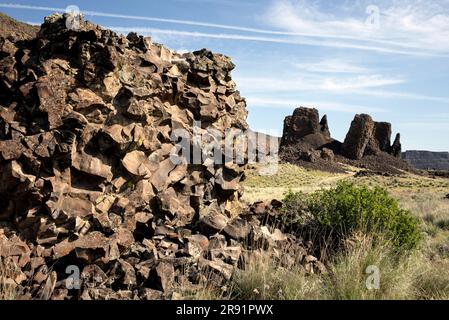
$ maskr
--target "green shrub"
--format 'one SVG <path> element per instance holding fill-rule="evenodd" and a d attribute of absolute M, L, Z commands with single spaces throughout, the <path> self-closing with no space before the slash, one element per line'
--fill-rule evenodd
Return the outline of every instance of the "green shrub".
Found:
<path fill-rule="evenodd" d="M 400 208 L 397 201 L 388 194 L 386 190 L 378 187 L 371 189 L 345 182 L 341 182 L 334 189 L 318 191 L 308 196 L 302 193 L 289 193 L 284 200 L 283 214 L 281 223 L 289 229 L 296 228 L 302 232 L 309 232 L 313 237 L 319 236 L 320 240 L 324 239 L 330 246 L 338 245 L 350 235 L 356 232 L 360 232 L 388 239 L 396 248 L 407 250 L 416 247 L 420 239 L 420 233 L 417 220 L 407 211 Z"/>

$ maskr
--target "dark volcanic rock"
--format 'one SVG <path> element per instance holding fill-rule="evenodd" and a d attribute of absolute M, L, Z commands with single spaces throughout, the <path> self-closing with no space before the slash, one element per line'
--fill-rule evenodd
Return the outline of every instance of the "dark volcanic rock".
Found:
<path fill-rule="evenodd" d="M 322 152 L 319 149 L 327 147 L 335 141 L 331 138 L 326 115 L 320 120 L 318 110 L 316 109 L 300 107 L 295 110 L 292 116 L 287 116 L 284 122 L 283 136 L 281 142 L 279 154 L 281 159 L 288 162 L 292 162 L 303 161 L 313 163 L 324 161 L 323 159 L 329 160 L 332 156 L 328 151 Z"/>
<path fill-rule="evenodd" d="M 294 114 L 285 119 L 284 130 L 279 154 L 282 161 L 297 164 L 312 169 L 334 172 L 343 172 L 342 163 L 358 166 L 378 172 L 386 172 L 390 174 L 397 174 L 402 170 L 407 170 L 411 169 L 409 165 L 401 160 L 399 156 L 401 148 L 400 135 L 396 136 L 395 142 L 391 146 L 392 125 L 387 122 L 376 122 L 368 115 L 364 114 L 356 115 L 352 122 L 348 133 L 343 143 L 331 138 L 326 115 L 318 122 L 319 117 L 317 109 L 300 108 L 295 110 Z"/>
<path fill-rule="evenodd" d="M 401 159 L 402 149 L 402 145 L 400 139 L 401 137 L 399 133 L 396 136 L 396 137 L 390 151 L 390 154 L 399 159 Z"/>
<path fill-rule="evenodd" d="M 356 115 L 352 123 L 349 131 L 342 146 L 342 154 L 350 159 L 356 160 L 360 159 L 364 156 L 366 148 L 369 144 L 371 139 L 372 139 L 375 126 L 375 124 L 370 115 L 362 114 L 360 115 Z"/>
<path fill-rule="evenodd" d="M 320 131 L 319 118 L 318 109 L 313 109 L 300 107 L 300 108 L 295 109 L 293 115 L 286 118 L 286 122 L 284 134 L 286 140 L 296 141 L 305 137 L 310 134 L 314 134 Z"/>
<path fill-rule="evenodd" d="M 360 115 L 356 115 L 352 123 L 349 131 L 342 146 L 342 155 L 350 159 L 359 160 L 368 155 L 376 155 L 383 151 L 397 158 L 400 153 L 401 148 L 400 135 L 398 134 L 393 145 L 391 147 L 391 141 L 392 127 L 390 123 L 384 122 L 376 122 L 368 115 L 362 114 Z"/>
<path fill-rule="evenodd" d="M 330 134 L 327 122 L 327 118 L 325 115 L 320 122 L 318 110 L 316 109 L 300 107 L 295 110 L 292 116 L 287 116 L 284 122 L 283 136 L 281 142 L 281 146 L 291 145 L 300 142 L 306 143 L 314 148 L 318 148 L 327 143 L 331 142 Z"/>
<path fill-rule="evenodd" d="M 327 115 L 324 115 L 321 120 L 320 123 L 320 127 L 321 131 L 325 137 L 330 138 L 331 136 L 330 130 L 329 129 Z"/>
<path fill-rule="evenodd" d="M 378 143 L 378 147 L 381 151 L 386 152 L 390 152 L 392 130 L 392 128 L 391 124 L 387 122 L 376 122 L 375 125 L 374 133 L 374 137 L 377 143 Z"/>

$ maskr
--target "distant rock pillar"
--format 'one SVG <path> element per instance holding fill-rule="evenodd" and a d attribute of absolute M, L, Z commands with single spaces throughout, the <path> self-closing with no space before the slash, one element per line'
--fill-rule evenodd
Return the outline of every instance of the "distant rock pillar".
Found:
<path fill-rule="evenodd" d="M 391 148 L 390 153 L 393 156 L 400 159 L 401 158 L 402 148 L 402 147 L 400 139 L 401 138 L 400 133 L 398 133 Z"/>

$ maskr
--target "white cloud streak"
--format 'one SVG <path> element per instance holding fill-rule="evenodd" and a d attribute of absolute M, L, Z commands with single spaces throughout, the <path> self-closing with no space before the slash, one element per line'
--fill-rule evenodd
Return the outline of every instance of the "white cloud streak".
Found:
<path fill-rule="evenodd" d="M 274 43 L 296 45 L 317 46 L 344 49 L 353 49 L 367 51 L 371 51 L 380 53 L 406 55 L 428 57 L 449 57 L 449 55 L 445 55 L 422 51 L 414 51 L 366 45 L 342 42 L 330 41 L 323 41 L 310 39 L 292 38 L 278 38 L 272 37 L 252 36 L 233 34 L 207 33 L 174 30 L 153 28 L 137 27 L 106 26 L 111 29 L 117 32 L 129 32 L 133 31 L 139 33 L 147 35 L 158 35 L 181 36 L 188 37 L 207 38 L 227 40 L 252 41 L 270 43 Z"/>
<path fill-rule="evenodd" d="M 245 77 L 235 76 L 235 80 L 242 91 L 253 92 L 297 92 L 312 91 L 332 93 L 340 93 L 338 92 L 350 93 L 362 89 L 372 88 L 392 85 L 404 83 L 406 80 L 399 78 L 390 78 L 380 75 L 363 75 L 359 76 L 346 78 L 306 77 L 301 76 L 293 77 L 274 78 L 254 77 Z"/>
<path fill-rule="evenodd" d="M 382 90 L 378 88 L 406 83 L 406 79 L 395 77 L 388 77 L 380 75 L 360 75 L 360 76 L 340 78 L 315 76 L 302 76 L 292 77 L 272 78 L 252 76 L 234 76 L 235 80 L 239 87 L 239 89 L 247 95 L 256 94 L 269 94 L 276 95 L 280 93 L 296 94 L 300 92 L 322 92 L 328 94 L 346 95 L 348 94 L 360 96 L 375 97 L 385 99 L 394 99 L 416 101 L 426 101 L 435 102 L 443 104 L 449 104 L 449 97 L 444 97 L 413 93 L 401 92 L 397 92 L 389 90 Z"/>
<path fill-rule="evenodd" d="M 342 61 L 334 59 L 329 59 L 327 60 L 323 60 L 316 62 L 303 63 L 299 63 L 293 64 L 297 69 L 313 73 L 355 73 L 357 74 L 370 72 L 367 68 L 359 66 Z"/>
<path fill-rule="evenodd" d="M 372 28 L 365 24 L 368 14 L 357 19 L 353 16 L 345 17 L 323 12 L 320 8 L 319 4 L 328 4 L 328 1 L 292 0 L 275 0 L 267 11 L 264 18 L 267 23 L 288 32 L 323 33 L 327 35 L 357 39 L 375 39 L 378 43 L 425 50 L 430 50 L 441 53 L 449 51 L 449 22 L 448 1 L 429 1 L 409 0 L 405 1 L 389 0 L 378 2 L 380 11 L 379 28 Z M 347 7 L 347 11 L 360 16 L 360 8 L 374 3 L 370 0 L 360 0 L 357 10 Z"/>
<path fill-rule="evenodd" d="M 339 103 L 332 103 L 320 101 L 316 101 L 308 102 L 304 101 L 299 104 L 297 100 L 293 100 L 279 99 L 274 100 L 255 96 L 247 98 L 248 105 L 249 107 L 274 108 L 280 108 L 293 109 L 298 106 L 311 107 L 317 108 L 324 111 L 332 111 L 348 113 L 365 113 L 382 112 L 386 112 L 386 110 L 381 108 L 377 108 L 365 106 L 354 105 Z"/>
<path fill-rule="evenodd" d="M 395 92 L 379 90 L 354 90 L 353 93 L 359 95 L 379 97 L 386 98 L 392 98 L 408 100 L 418 100 L 436 102 L 442 103 L 449 104 L 449 97 L 444 97 L 427 95 L 410 93 L 404 92 Z"/>
<path fill-rule="evenodd" d="M 194 32 L 161 29 L 141 28 L 143 32 L 147 32 L 183 36 L 203 37 L 219 39 L 255 41 L 266 42 L 329 47 L 345 49 L 367 50 L 382 53 L 424 56 L 447 56 L 443 54 L 433 52 L 427 48 L 422 48 L 418 51 L 410 49 L 415 47 L 400 41 L 389 41 L 381 39 L 376 39 L 369 36 L 349 35 L 341 35 L 334 32 L 326 33 L 322 33 L 319 29 L 315 29 L 311 32 L 297 31 L 283 31 L 269 30 L 231 25 L 185 20 L 117 14 L 94 11 L 86 11 L 81 8 L 81 12 L 87 16 L 95 16 L 122 19 L 146 21 L 163 23 L 183 25 L 229 30 L 276 36 L 286 36 L 281 38 L 257 36 L 250 36 L 230 34 L 225 34 Z M 34 10 L 54 12 L 64 12 L 65 8 L 28 5 L 5 3 L 0 3 L 0 7 L 14 9 Z M 329 41 L 298 39 L 295 37 L 314 38 L 322 39 L 323 38 L 334 39 L 334 41 Z M 352 41 L 376 43 L 380 45 L 368 45 L 350 42 Z M 118 27 L 116 29 L 129 30 L 139 28 L 122 28 Z M 272 20 L 280 17 L 272 16 Z M 282 27 L 290 27 L 287 25 L 282 25 Z M 347 42 L 341 41 L 337 40 L 344 40 Z"/>

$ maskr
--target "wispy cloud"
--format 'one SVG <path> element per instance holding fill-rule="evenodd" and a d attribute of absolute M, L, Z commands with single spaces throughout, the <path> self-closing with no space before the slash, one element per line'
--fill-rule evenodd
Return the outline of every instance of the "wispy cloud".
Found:
<path fill-rule="evenodd" d="M 404 83 L 406 80 L 396 77 L 392 78 L 388 78 L 384 76 L 380 75 L 366 75 L 364 76 L 359 76 L 351 78 L 331 78 L 325 79 L 320 87 L 321 90 L 333 91 L 353 91 L 359 89 L 379 87 L 394 85 Z"/>
<path fill-rule="evenodd" d="M 292 76 L 279 78 L 273 77 L 272 78 L 235 76 L 235 79 L 242 91 L 253 92 L 289 92 L 318 91 L 330 93 L 341 92 L 352 92 L 356 90 L 380 87 L 404 83 L 406 80 L 396 77 L 388 77 L 380 75 L 364 75 L 353 77 L 341 78 Z"/>
<path fill-rule="evenodd" d="M 269 17 L 268 21 L 273 21 L 286 20 L 278 27 L 286 29 L 294 29 L 294 31 L 288 30 L 270 30 L 258 28 L 252 28 L 233 25 L 212 23 L 190 20 L 186 20 L 118 14 L 95 11 L 81 10 L 85 16 L 93 16 L 122 19 L 144 21 L 209 28 L 230 30 L 239 32 L 269 35 L 273 37 L 259 36 L 252 36 L 241 34 L 230 34 L 195 32 L 150 28 L 142 28 L 116 27 L 116 30 L 133 30 L 137 32 L 144 32 L 171 35 L 201 37 L 220 39 L 254 41 L 300 45 L 319 46 L 335 48 L 371 51 L 382 53 L 423 56 L 448 56 L 441 52 L 435 52 L 432 47 L 426 47 L 418 46 L 400 41 L 391 41 L 375 38 L 368 35 L 360 35 L 353 32 L 352 34 L 340 34 L 334 30 L 331 32 L 323 33 L 324 29 L 320 30 L 320 25 L 316 24 L 303 29 L 297 16 L 292 16 L 293 12 L 285 12 L 291 5 L 290 1 L 279 0 L 274 3 L 280 6 L 275 6 L 272 13 Z M 0 3 L 0 7 L 14 9 L 47 11 L 50 12 L 64 12 L 65 8 L 4 3 Z M 289 13 L 284 17 L 278 15 Z M 315 15 L 320 15 L 316 11 Z M 353 22 L 356 24 L 361 22 Z"/>
<path fill-rule="evenodd" d="M 370 72 L 367 68 L 335 59 L 329 59 L 327 60 L 322 60 L 317 62 L 301 63 L 297 63 L 293 65 L 300 70 L 313 73 L 363 73 Z"/>
<path fill-rule="evenodd" d="M 449 104 L 449 97 L 435 96 L 420 94 L 404 92 L 395 92 L 383 90 L 354 90 L 353 93 L 358 95 L 367 96 L 387 98 L 401 99 L 410 100 L 420 100 L 425 101 L 438 102 L 442 103 Z"/>
<path fill-rule="evenodd" d="M 333 111 L 349 113 L 363 113 L 382 112 L 386 112 L 386 110 L 381 108 L 376 108 L 365 106 L 347 104 L 339 103 L 332 103 L 320 101 L 302 101 L 299 105 L 306 107 L 314 107 L 324 111 Z M 292 100 L 284 99 L 280 98 L 275 100 L 262 97 L 252 96 L 254 97 L 247 98 L 248 105 L 253 106 L 271 108 L 282 108 L 293 109 L 299 106 L 297 100 Z"/>
<path fill-rule="evenodd" d="M 325 34 L 329 36 L 342 37 L 361 40 L 366 39 L 380 43 L 425 50 L 430 50 L 442 53 L 449 51 L 449 12 L 448 8 L 449 2 L 445 0 L 433 1 L 407 0 L 408 1 L 386 0 L 379 3 L 380 15 L 379 28 L 373 28 L 365 23 L 369 15 L 360 15 L 360 9 L 372 4 L 372 0 L 361 0 L 357 2 L 360 6 L 355 6 L 358 11 L 347 9 L 352 15 L 346 17 L 324 12 L 319 4 L 329 3 L 323 0 L 314 1 L 306 0 L 275 0 L 267 11 L 264 18 L 267 23 L 288 32 L 303 32 L 313 34 Z M 359 18 L 354 18 L 358 14 Z"/>
<path fill-rule="evenodd" d="M 428 57 L 449 57 L 449 55 L 440 54 L 423 51 L 414 51 L 408 50 L 366 45 L 361 44 L 331 41 L 314 40 L 314 39 L 296 37 L 294 38 L 282 38 L 258 36 L 253 36 L 236 34 L 220 33 L 209 33 L 185 31 L 153 28 L 137 27 L 106 26 L 111 29 L 117 32 L 128 32 L 133 31 L 141 34 L 152 35 L 161 35 L 189 37 L 206 38 L 228 40 L 249 41 L 271 43 L 285 44 L 305 46 L 312 46 L 345 49 L 351 49 L 389 54 L 393 54 Z"/>
<path fill-rule="evenodd" d="M 373 97 L 385 99 L 394 99 L 414 101 L 425 101 L 436 102 L 449 105 L 449 97 L 427 95 L 423 94 L 386 90 L 382 90 L 381 87 L 385 87 L 405 83 L 406 79 L 395 77 L 388 77 L 380 75 L 367 75 L 345 78 L 332 78 L 316 76 L 308 77 L 303 76 L 275 78 L 235 76 L 235 80 L 241 91 L 248 95 L 260 93 L 275 95 L 281 93 L 289 93 L 296 94 L 299 92 L 322 92 L 327 94 L 342 95 L 347 95 Z"/>

